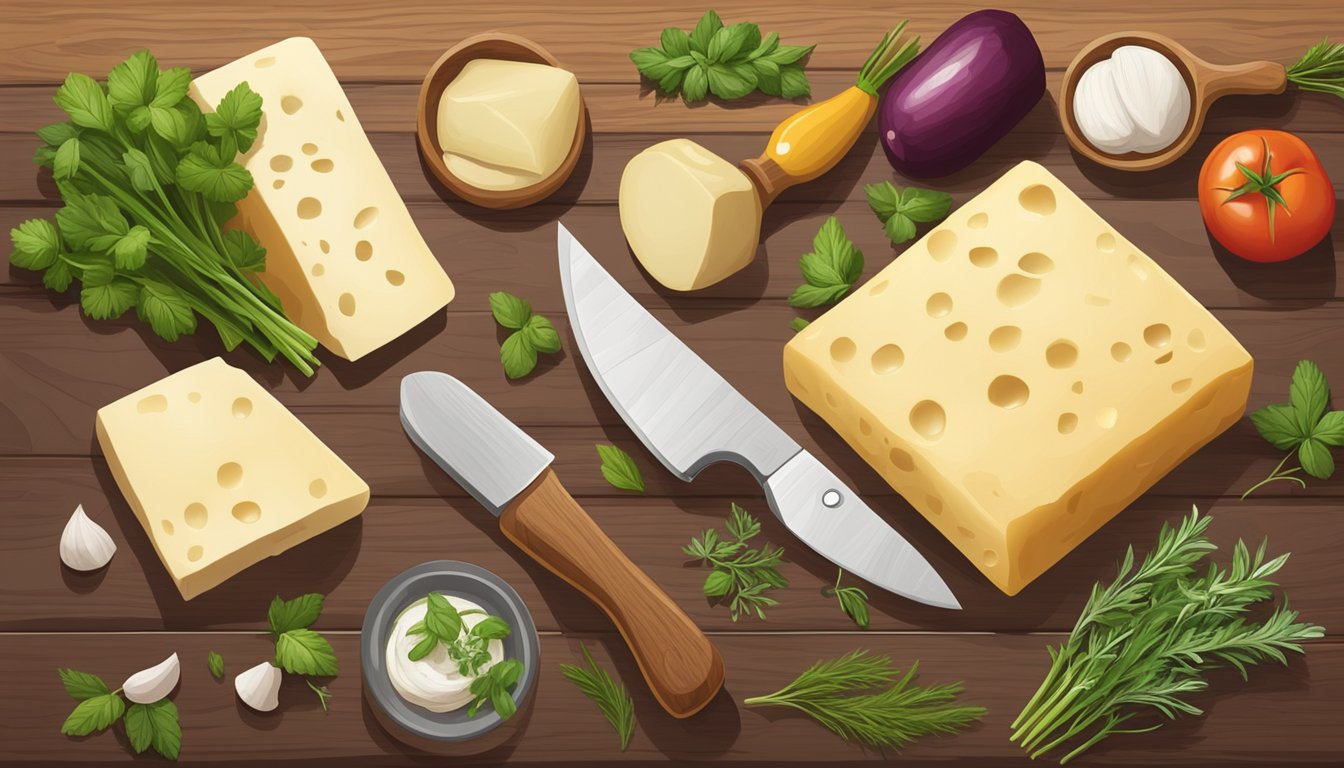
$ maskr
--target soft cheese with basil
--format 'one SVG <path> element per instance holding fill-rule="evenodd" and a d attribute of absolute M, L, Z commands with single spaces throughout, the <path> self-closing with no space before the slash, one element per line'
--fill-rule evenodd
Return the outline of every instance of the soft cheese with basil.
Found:
<path fill-rule="evenodd" d="M 425 620 L 429 611 L 428 598 L 423 598 L 408 606 L 395 620 L 386 649 L 385 661 L 391 683 L 399 695 L 407 701 L 436 713 L 449 712 L 465 706 L 475 698 L 469 689 L 473 680 L 504 659 L 504 646 L 500 639 L 490 639 L 485 647 L 490 659 L 478 667 L 476 676 L 463 674 L 459 660 L 453 658 L 447 645 L 439 642 L 422 658 L 412 661 L 412 652 L 424 639 L 424 635 L 411 630 Z M 462 597 L 443 595 L 461 617 L 464 636 L 489 616 L 479 605 Z"/>

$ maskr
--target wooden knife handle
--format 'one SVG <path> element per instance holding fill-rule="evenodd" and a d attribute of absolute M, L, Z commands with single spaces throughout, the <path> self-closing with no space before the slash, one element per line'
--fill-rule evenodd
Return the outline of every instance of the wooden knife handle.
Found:
<path fill-rule="evenodd" d="M 500 514 L 500 527 L 504 534 L 531 557 L 593 600 L 611 619 L 628 644 L 650 689 L 664 709 L 676 718 L 689 717 L 708 704 L 723 684 L 724 666 L 717 649 L 682 610 L 602 532 L 585 510 L 570 496 L 552 469 L 548 468 L 521 494 Z"/>

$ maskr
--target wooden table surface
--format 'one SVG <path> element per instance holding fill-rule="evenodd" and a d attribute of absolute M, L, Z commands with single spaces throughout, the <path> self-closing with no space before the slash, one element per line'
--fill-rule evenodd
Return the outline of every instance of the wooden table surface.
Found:
<path fill-rule="evenodd" d="M 311 35 L 326 54 L 419 227 L 458 287 L 448 310 L 356 364 L 331 357 L 311 380 L 240 349 L 225 359 L 248 370 L 369 482 L 374 496 L 363 516 L 246 571 L 190 603 L 182 601 L 118 490 L 92 436 L 96 408 L 221 351 L 213 332 L 167 344 L 133 321 L 89 322 L 79 313 L 77 296 L 47 292 L 21 269 L 0 274 L 0 751 L 12 765 L 119 762 L 133 759 L 120 729 L 78 740 L 57 733 L 71 705 L 54 672 L 69 665 L 115 681 L 176 651 L 185 665 L 176 699 L 184 728 L 182 762 L 408 766 L 433 762 L 382 731 L 361 696 L 357 634 L 370 597 L 388 578 L 418 562 L 447 557 L 481 564 L 518 588 L 543 634 L 539 688 L 518 735 L 471 762 L 546 765 L 605 763 L 856 763 L 895 757 L 844 743 L 805 718 L 742 707 L 742 698 L 775 690 L 816 659 L 868 647 L 905 665 L 919 659 L 925 682 L 965 680 L 967 700 L 989 707 L 985 721 L 962 735 L 924 739 L 898 756 L 906 764 L 1025 765 L 1006 728 L 1048 669 L 1047 645 L 1061 642 L 1096 579 L 1109 580 L 1127 544 L 1149 547 L 1161 525 L 1197 505 L 1213 513 L 1212 537 L 1225 547 L 1241 536 L 1294 555 L 1280 576 L 1295 608 L 1331 633 L 1287 665 L 1255 668 L 1248 684 L 1221 672 L 1194 701 L 1208 711 L 1145 735 L 1113 737 L 1079 765 L 1325 765 L 1344 759 L 1344 509 L 1344 481 L 1311 482 L 1306 492 L 1279 484 L 1243 502 L 1236 495 L 1269 472 L 1279 457 L 1244 419 L 1180 467 L 1021 594 L 1006 598 L 783 387 L 780 357 L 794 312 L 785 299 L 800 280 L 796 263 L 824 218 L 837 214 L 867 256 L 866 277 L 896 257 L 864 203 L 862 184 L 893 177 L 870 128 L 847 159 L 826 177 L 788 192 L 766 213 L 758 261 L 738 276 L 697 294 L 671 296 L 638 271 L 621 237 L 615 204 L 619 173 L 632 154 L 666 137 L 689 136 L 726 158 L 756 157 L 773 125 L 798 106 L 767 97 L 689 107 L 651 94 L 626 56 L 670 25 L 691 27 L 703 9 L 671 1 L 348 2 L 5 2 L 0 27 L 0 226 L 51 214 L 59 202 L 49 175 L 31 165 L 35 129 L 59 118 L 50 96 L 68 70 L 101 76 L 142 46 L 198 74 L 286 36 Z M 1344 240 L 1344 214 L 1325 243 L 1290 264 L 1260 267 L 1241 262 L 1211 243 L 1197 211 L 1195 179 L 1201 160 L 1224 135 L 1247 128 L 1282 127 L 1306 138 L 1344 189 L 1344 102 L 1322 95 L 1230 98 L 1214 107 L 1203 136 L 1186 158 L 1160 171 L 1133 176 L 1093 166 L 1070 152 L 1057 121 L 1058 83 L 1074 53 L 1096 36 L 1126 29 L 1161 31 L 1217 63 L 1263 58 L 1288 63 L 1325 34 L 1344 36 L 1344 10 L 1337 1 L 1134 0 L 1101 4 L 1034 0 L 1013 4 L 1044 50 L 1050 92 L 1024 121 L 969 169 L 932 184 L 965 201 L 1023 158 L 1041 162 L 1165 268 L 1233 332 L 1257 360 L 1250 406 L 1285 399 L 1290 371 L 1300 358 L 1316 359 L 1337 387 L 1344 386 L 1344 306 L 1337 257 Z M 816 453 L 928 557 L 966 606 L 960 613 L 931 609 L 872 590 L 872 630 L 860 633 L 821 591 L 836 572 L 769 516 L 759 488 L 738 468 L 719 465 L 687 485 L 665 473 L 625 427 L 579 362 L 566 321 L 552 244 L 560 218 L 634 295 L 802 445 Z M 554 453 L 559 474 L 601 525 L 712 637 L 727 663 L 726 688 L 701 715 L 679 722 L 661 713 L 605 615 L 505 542 L 491 517 L 406 441 L 396 415 L 399 378 L 425 368 L 461 377 Z M 441 196 L 419 162 L 412 130 L 419 79 L 443 49 L 487 29 L 519 33 L 546 46 L 581 79 L 594 130 L 576 173 L 552 200 L 519 212 L 488 212 Z M 817 43 L 808 71 L 818 99 L 842 90 L 884 29 L 904 15 L 926 42 L 975 6 L 961 3 L 724 1 L 715 6 L 728 21 L 753 20 L 791 43 Z M 286 683 L 279 711 L 261 716 L 238 704 L 230 684 L 209 677 L 204 655 L 217 649 L 235 672 L 267 657 L 271 643 L 262 632 L 269 598 L 309 591 L 329 595 L 318 629 L 330 635 L 343 664 L 328 714 L 300 684 Z M 763 516 L 765 539 L 786 547 L 788 587 L 766 621 L 733 621 L 699 594 L 704 570 L 686 565 L 679 546 L 725 516 L 734 501 Z M 486 294 L 500 289 L 525 297 L 560 330 L 566 348 L 521 382 L 504 379 Z M 559 664 L 578 660 L 584 643 L 634 692 L 639 726 L 625 754 L 598 713 L 560 674 Z M 86 576 L 61 568 L 56 545 L 70 511 L 81 502 L 120 546 L 108 569 Z M 649 484 L 644 497 L 615 491 L 603 481 L 593 444 L 612 442 L 631 452 Z"/>

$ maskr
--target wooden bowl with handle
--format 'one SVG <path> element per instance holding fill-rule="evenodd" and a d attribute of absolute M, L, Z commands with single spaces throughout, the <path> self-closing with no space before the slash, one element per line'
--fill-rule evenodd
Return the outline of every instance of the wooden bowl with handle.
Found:
<path fill-rule="evenodd" d="M 458 197 L 482 207 L 494 209 L 516 209 L 536 203 L 556 192 L 569 177 L 576 166 L 587 136 L 586 106 L 581 93 L 575 133 L 567 156 L 555 172 L 534 184 L 511 190 L 488 190 L 470 185 L 452 173 L 443 160 L 443 150 L 437 136 L 437 121 L 440 99 L 446 87 L 457 77 L 468 62 L 475 59 L 494 59 L 515 61 L 561 67 L 558 61 L 540 45 L 520 36 L 504 33 L 489 32 L 470 37 L 462 41 L 442 55 L 429 70 L 422 83 L 418 99 L 416 133 L 420 152 L 436 179 Z"/>
<path fill-rule="evenodd" d="M 1208 111 L 1213 103 L 1224 96 L 1236 94 L 1251 95 L 1280 94 L 1286 89 L 1286 69 L 1276 62 L 1258 61 L 1234 65 L 1214 65 L 1196 56 L 1171 38 L 1155 33 L 1130 31 L 1099 37 L 1079 52 L 1066 71 L 1061 88 L 1060 116 L 1064 132 L 1071 146 L 1080 154 L 1104 166 L 1127 171 L 1148 171 L 1168 165 L 1186 153 L 1198 138 Z M 1093 146 L 1078 127 L 1073 111 L 1074 93 L 1081 75 L 1093 65 L 1110 57 L 1116 49 L 1128 45 L 1141 46 L 1157 51 L 1171 60 L 1181 74 L 1192 97 L 1191 111 L 1183 132 L 1170 146 L 1156 152 L 1112 154 Z"/>

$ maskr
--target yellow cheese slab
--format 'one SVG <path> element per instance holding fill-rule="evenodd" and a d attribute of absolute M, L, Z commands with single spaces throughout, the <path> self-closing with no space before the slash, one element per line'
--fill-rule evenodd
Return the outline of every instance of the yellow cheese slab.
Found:
<path fill-rule="evenodd" d="M 1237 421 L 1245 410 L 1253 360 L 1232 335 L 1172 278 L 1041 166 L 1024 161 L 958 210 L 847 298 L 799 333 L 783 350 L 788 390 L 838 431 L 859 454 L 1004 592 L 1016 594 L 1192 453 Z"/>
<path fill-rule="evenodd" d="M 339 356 L 354 361 L 395 339 L 442 308 L 454 297 L 454 286 L 426 244 L 369 141 L 329 65 L 311 39 L 296 37 L 274 44 L 195 79 L 190 93 L 204 111 L 211 111 L 229 91 L 245 80 L 262 98 L 264 115 L 256 142 L 240 160 L 253 176 L 257 187 L 238 206 L 236 224 L 250 233 L 268 250 L 263 282 L 279 296 L 288 317 Z"/>
<path fill-rule="evenodd" d="M 368 503 L 369 486 L 247 373 L 215 358 L 169 376 L 98 410 L 95 433 L 118 485 L 145 530 L 183 598 L 192 599 L 261 560 L 280 553 L 361 513 Z"/>

